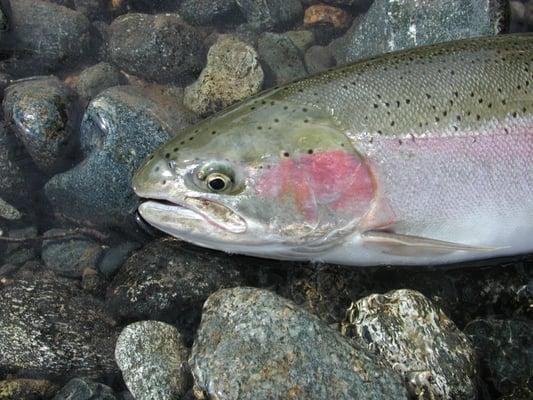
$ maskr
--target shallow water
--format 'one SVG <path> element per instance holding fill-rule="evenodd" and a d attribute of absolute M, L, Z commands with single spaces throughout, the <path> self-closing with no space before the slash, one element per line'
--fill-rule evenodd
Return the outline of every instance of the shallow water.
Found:
<path fill-rule="evenodd" d="M 303 371 L 341 369 L 344 361 L 335 364 L 312 343 L 317 338 L 297 335 L 293 346 L 286 339 L 294 327 L 256 304 L 297 310 L 295 320 L 311 326 L 344 333 L 328 342 L 345 350 L 354 336 L 362 353 L 373 351 L 350 317 L 353 304 L 369 295 L 403 289 L 419 291 L 444 313 L 414 309 L 407 319 L 416 320 L 423 332 L 434 314 L 443 325 L 443 343 L 423 345 L 457 353 L 472 351 L 479 361 L 438 358 L 443 365 L 472 368 L 463 381 L 444 368 L 425 383 L 411 382 L 409 373 L 377 366 L 377 374 L 394 375 L 397 393 L 408 391 L 410 398 L 524 399 L 533 397 L 533 345 L 529 331 L 533 326 L 533 261 L 530 255 L 441 267 L 359 268 L 264 260 L 215 252 L 171 240 L 142 221 L 136 211 L 139 201 L 131 189 L 131 175 L 152 151 L 182 129 L 258 91 L 381 52 L 463 37 L 533 31 L 533 1 L 514 1 L 503 14 L 489 1 L 449 2 L 437 5 L 425 0 L 399 2 L 380 0 L 332 0 L 321 6 L 310 0 L 263 1 L 193 0 L 1 0 L 3 16 L 0 20 L 0 91 L 3 97 L 0 135 L 0 399 L 66 398 L 99 399 L 202 398 L 217 386 L 220 398 L 322 398 L 351 398 L 334 384 L 346 376 L 310 378 Z M 266 363 L 260 351 L 241 362 L 242 343 L 227 343 L 232 352 L 219 353 L 209 340 L 209 316 L 223 315 L 216 302 L 237 310 L 235 320 L 211 322 L 223 326 L 220 336 L 242 323 L 234 337 L 263 329 L 273 338 L 272 351 L 307 352 L 301 344 L 309 341 L 311 360 L 299 357 L 253 379 L 245 374 Z M 203 327 L 198 331 L 205 300 L 219 289 L 245 286 L 266 289 L 280 297 L 259 291 L 255 301 L 246 292 L 219 292 L 205 309 Z M 147 320 L 165 321 L 165 328 L 149 326 L 121 338 L 120 350 L 114 358 L 118 334 L 131 323 Z M 209 49 L 216 44 L 222 48 L 210 74 L 215 86 L 201 85 Z M 278 395 L 285 382 L 313 382 L 311 386 Z M 248 311 L 258 314 L 258 321 L 277 321 L 278 326 L 237 320 Z M 371 381 L 368 398 L 386 398 L 387 391 Z M 399 338 L 404 334 L 395 314 L 386 322 Z M 151 335 L 165 344 L 165 351 L 145 345 Z M 240 366 L 229 378 L 217 364 Z M 233 376 L 243 389 L 236 397 L 231 390 Z M 220 45 L 219 34 L 233 35 L 235 39 Z M 357 315 L 372 314 L 361 301 Z M 88 382 L 75 381 L 59 392 L 71 378 L 87 378 Z M 166 379 L 149 368 L 168 373 Z M 175 359 L 182 360 L 184 367 L 177 369 Z"/>

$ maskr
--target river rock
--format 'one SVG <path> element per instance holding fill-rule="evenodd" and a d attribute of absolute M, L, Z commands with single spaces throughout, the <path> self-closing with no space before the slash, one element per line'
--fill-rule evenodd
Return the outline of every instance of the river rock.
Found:
<path fill-rule="evenodd" d="M 91 101 L 84 115 L 81 126 L 81 149 L 84 157 L 84 161 L 68 171 L 54 176 L 45 186 L 45 194 L 57 211 L 78 220 L 83 219 L 102 227 L 115 226 L 130 230 L 136 227 L 133 216 L 138 204 L 138 199 L 131 187 L 131 178 L 143 160 L 157 147 L 164 143 L 177 132 L 196 121 L 196 117 L 182 105 L 181 92 L 171 87 L 155 85 L 149 85 L 145 87 L 131 86 L 118 86 L 107 89 Z"/>
<path fill-rule="evenodd" d="M 414 398 L 463 399 L 476 398 L 476 360 L 474 350 L 469 340 L 442 311 L 433 305 L 428 299 L 418 292 L 411 290 L 397 290 L 384 294 L 375 294 L 361 299 L 352 304 L 347 313 L 347 320 L 343 325 L 343 334 L 354 337 L 371 351 L 383 358 L 389 365 L 403 376 Z"/>
<path fill-rule="evenodd" d="M 27 199 L 28 189 L 25 177 L 22 170 L 16 161 L 22 145 L 16 143 L 14 136 L 6 129 L 4 123 L 0 123 L 0 192 L 3 199 L 9 202 L 18 202 Z"/>
<path fill-rule="evenodd" d="M 190 374 L 187 362 L 189 351 L 177 330 L 171 325 L 157 321 L 143 321 L 131 324 L 124 328 L 117 341 L 115 352 L 116 362 L 121 370 L 124 381 L 136 400 L 168 400 L 182 398 L 190 385 Z"/>
<path fill-rule="evenodd" d="M 79 62 L 88 52 L 90 45 L 90 24 L 88 19 L 80 12 L 50 2 L 37 0 L 16 0 L 10 2 L 11 33 L 14 37 L 15 46 L 22 54 L 29 54 L 30 58 L 46 61 L 54 65 L 67 62 Z"/>
<path fill-rule="evenodd" d="M 335 66 L 336 61 L 328 47 L 322 46 L 312 46 L 306 51 L 305 56 L 305 63 L 309 74 L 315 74 L 326 70 L 330 68 Z"/>
<path fill-rule="evenodd" d="M 289 301 L 265 290 L 249 288 L 223 289 L 211 295 L 205 303 L 201 322 L 189 361 L 197 388 L 211 398 L 228 399 L 289 398 L 322 399 L 407 399 L 407 394 L 398 375 L 380 364 L 375 357 L 356 344 L 350 342 L 317 318 Z"/>
<path fill-rule="evenodd" d="M 110 27 L 107 49 L 110 59 L 124 71 L 157 82 L 182 82 L 187 81 L 200 72 L 205 60 L 202 39 L 199 32 L 182 21 L 177 14 L 158 14 L 154 15 L 135 13 L 129 13 L 115 19 Z"/>
<path fill-rule="evenodd" d="M 41 257 L 47 268 L 55 272 L 59 275 L 67 277 L 78 278 L 82 276 L 83 272 L 86 268 L 94 268 L 104 251 L 102 245 L 87 237 L 76 238 L 44 240 L 42 246 Z M 52 235 L 64 234 L 66 231 L 59 229 L 53 229 L 44 233 L 44 237 Z"/>
<path fill-rule="evenodd" d="M 184 102 L 192 110 L 199 114 L 205 115 L 213 113 L 260 91 L 263 83 L 264 74 L 255 49 L 232 35 L 221 35 L 216 42 L 210 49 L 208 54 L 207 65 L 196 82 L 186 88 Z"/>
<path fill-rule="evenodd" d="M 346 34 L 332 43 L 331 48 L 339 64 L 346 64 L 359 59 L 402 49 L 477 36 L 494 35 L 500 32 L 504 13 L 502 0 L 453 0 L 436 2 L 432 0 L 375 0 L 369 10 L 360 20 L 356 20 Z"/>
<path fill-rule="evenodd" d="M 101 377 L 108 374 L 112 377 L 117 371 L 113 358 L 113 347 L 118 334 L 115 322 L 107 313 L 100 302 L 83 294 L 73 281 L 56 277 L 52 274 L 44 274 L 32 273 L 28 279 L 17 278 L 0 288 L 0 365 L 0 371 L 18 371 L 19 376 L 62 378 L 73 376 Z"/>
<path fill-rule="evenodd" d="M 260 36 L 258 43 L 258 52 L 265 71 L 267 86 L 279 85 L 308 75 L 305 66 L 303 53 L 286 34 L 267 33 Z"/>
<path fill-rule="evenodd" d="M 211 293 L 221 288 L 237 285 L 243 281 L 238 269 L 240 257 L 233 257 L 217 252 L 193 247 L 168 237 L 154 240 L 132 254 L 116 274 L 108 289 L 107 302 L 108 308 L 120 318 L 133 319 L 144 319 L 151 318 L 169 322 L 181 321 L 180 326 L 189 324 L 188 319 L 197 320 L 203 303 Z"/>
<path fill-rule="evenodd" d="M 249 24 L 255 29 L 261 31 L 277 29 L 281 29 L 285 30 L 301 19 L 303 15 L 303 8 L 299 0 L 236 0 L 237 5 Z"/>
<path fill-rule="evenodd" d="M 101 62 L 83 70 L 78 77 L 73 87 L 81 98 L 88 102 L 102 91 L 110 87 L 126 84 L 127 80 L 117 67 L 105 62 Z"/>
<path fill-rule="evenodd" d="M 73 378 L 54 396 L 53 400 L 118 400 L 111 388 L 103 384 L 92 382 L 91 380 L 84 378 Z"/>
<path fill-rule="evenodd" d="M 533 326 L 533 322 L 529 320 L 523 320 L 511 319 L 507 320 L 493 319 L 476 319 L 468 324 L 463 331 L 471 338 L 480 360 L 481 368 L 485 371 L 484 378 L 488 382 L 502 394 L 511 394 L 515 389 L 528 386 L 528 380 L 532 382 L 533 372 L 533 339 L 531 333 Z"/>
<path fill-rule="evenodd" d="M 194 25 L 229 24 L 236 23 L 243 18 L 239 11 L 235 0 L 184 0 L 181 4 L 180 9 L 180 13 L 186 21 Z"/>
<path fill-rule="evenodd" d="M 3 107 L 6 120 L 13 124 L 17 136 L 24 144 L 28 152 L 37 166 L 46 173 L 53 173 L 67 165 L 71 156 L 71 150 L 73 142 L 73 130 L 76 122 L 74 106 L 74 95 L 65 85 L 53 76 L 34 78 L 14 83 L 6 89 Z"/>
<path fill-rule="evenodd" d="M 7 380 L 0 380 L 0 400 L 43 400 L 50 399 L 57 389 L 57 385 L 47 380 L 41 379 L 9 379 Z"/>

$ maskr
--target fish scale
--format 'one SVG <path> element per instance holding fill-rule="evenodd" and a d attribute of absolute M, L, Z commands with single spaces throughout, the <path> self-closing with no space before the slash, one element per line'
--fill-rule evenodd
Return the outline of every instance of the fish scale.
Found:
<path fill-rule="evenodd" d="M 440 135 L 454 125 L 475 135 L 480 124 L 494 118 L 502 118 L 515 112 L 520 116 L 533 113 L 532 83 L 533 79 L 533 35 L 523 35 L 485 39 L 469 40 L 386 55 L 307 79 L 286 87 L 283 92 L 287 98 L 311 106 L 329 108 L 335 117 L 353 132 L 367 133 L 369 137 L 380 135 L 406 137 L 410 134 L 417 136 Z"/>

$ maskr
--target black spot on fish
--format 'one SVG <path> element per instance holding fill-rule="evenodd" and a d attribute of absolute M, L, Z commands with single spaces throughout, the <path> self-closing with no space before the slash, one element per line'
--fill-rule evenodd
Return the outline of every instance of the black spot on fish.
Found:
<path fill-rule="evenodd" d="M 283 155 L 285 157 L 289 157 L 290 156 L 289 152 L 284 152 Z"/>
<path fill-rule="evenodd" d="M 170 153 L 166 153 L 165 156 L 166 159 L 169 159 L 170 157 Z"/>
<path fill-rule="evenodd" d="M 313 150 L 311 149 L 310 149 L 306 152 L 309 154 L 313 154 Z"/>
<path fill-rule="evenodd" d="M 175 147 L 173 150 L 173 152 L 178 152 L 179 148 Z"/>

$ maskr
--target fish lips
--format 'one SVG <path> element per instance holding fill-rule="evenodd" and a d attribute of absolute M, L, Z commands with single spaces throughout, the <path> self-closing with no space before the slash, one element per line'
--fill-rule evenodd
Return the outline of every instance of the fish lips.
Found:
<path fill-rule="evenodd" d="M 206 222 L 215 227 L 231 233 L 238 234 L 246 232 L 247 228 L 247 223 L 240 215 L 230 208 L 223 204 L 212 200 L 200 197 L 185 197 L 184 202 L 177 203 L 173 201 L 163 200 L 150 200 L 142 202 L 138 209 L 141 217 L 149 223 L 164 231 L 173 230 L 187 229 L 193 226 L 198 229 L 200 224 Z"/>

